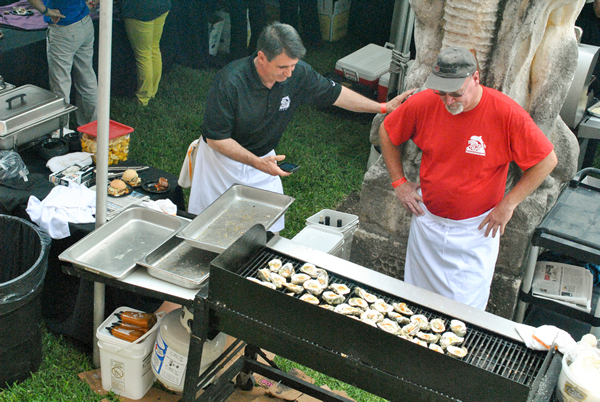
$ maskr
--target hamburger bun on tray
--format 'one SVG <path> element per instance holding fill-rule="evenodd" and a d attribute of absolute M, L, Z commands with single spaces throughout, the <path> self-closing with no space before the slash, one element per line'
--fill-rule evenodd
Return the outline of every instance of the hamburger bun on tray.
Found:
<path fill-rule="evenodd" d="M 117 197 L 129 194 L 130 190 L 130 187 L 123 181 L 119 179 L 116 179 L 111 181 L 109 185 L 107 190 L 108 194 L 112 196 Z"/>
<path fill-rule="evenodd" d="M 133 169 L 128 169 L 123 172 L 122 179 L 124 182 L 134 187 L 141 185 L 142 179 L 139 177 L 137 172 Z"/>

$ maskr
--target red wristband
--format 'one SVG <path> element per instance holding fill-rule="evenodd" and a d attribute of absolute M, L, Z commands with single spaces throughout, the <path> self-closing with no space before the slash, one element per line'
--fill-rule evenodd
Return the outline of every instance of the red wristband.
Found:
<path fill-rule="evenodd" d="M 407 182 L 407 180 L 403 175 L 403 177 L 391 183 L 392 187 L 395 188 L 396 188 Z"/>
<path fill-rule="evenodd" d="M 387 103 L 381 103 L 381 114 L 386 114 L 387 112 Z"/>

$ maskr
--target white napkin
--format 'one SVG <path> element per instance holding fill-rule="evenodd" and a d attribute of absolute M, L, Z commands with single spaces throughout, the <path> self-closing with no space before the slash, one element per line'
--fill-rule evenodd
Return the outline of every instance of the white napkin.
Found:
<path fill-rule="evenodd" d="M 151 200 L 147 201 L 143 201 L 142 204 L 144 207 L 175 216 L 177 211 L 177 207 L 171 200 L 167 199 L 161 199 L 155 201 Z"/>
<path fill-rule="evenodd" d="M 96 211 L 96 193 L 88 188 L 84 185 L 75 183 L 70 183 L 69 187 L 63 186 L 55 186 L 42 202 L 34 196 L 30 196 L 26 210 L 32 221 L 45 231 L 54 239 L 62 239 L 70 236 L 68 223 L 92 223 L 96 221 L 94 215 Z"/>
<path fill-rule="evenodd" d="M 575 341 L 570 334 L 565 331 L 554 326 L 544 325 L 537 328 L 523 324 L 518 324 L 516 329 L 520 336 L 528 348 L 535 350 L 549 350 L 554 342 L 555 343 L 559 351 L 564 354 L 567 350 L 576 345 Z"/>
<path fill-rule="evenodd" d="M 74 152 L 63 155 L 54 157 L 48 160 L 46 165 L 53 173 L 60 172 L 69 167 L 76 164 L 80 166 L 87 166 L 92 164 L 92 155 L 94 154 L 83 152 Z"/>

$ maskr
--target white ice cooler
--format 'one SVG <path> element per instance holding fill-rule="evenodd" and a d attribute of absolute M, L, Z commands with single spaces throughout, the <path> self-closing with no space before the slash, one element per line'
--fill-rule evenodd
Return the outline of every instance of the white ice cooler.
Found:
<path fill-rule="evenodd" d="M 380 77 L 389 71 L 392 58 L 392 44 L 386 43 L 386 48 L 375 44 L 370 44 L 337 61 L 335 67 L 335 72 L 349 80 L 363 84 L 377 90 L 378 84 Z"/>

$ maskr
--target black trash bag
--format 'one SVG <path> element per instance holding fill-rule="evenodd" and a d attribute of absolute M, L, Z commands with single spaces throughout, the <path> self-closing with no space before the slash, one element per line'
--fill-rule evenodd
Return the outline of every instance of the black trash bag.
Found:
<path fill-rule="evenodd" d="M 48 255 L 51 243 L 50 236 L 33 224 L 21 218 L 0 214 L 0 263 L 0 315 L 6 314 L 19 307 L 36 294 L 44 280 L 48 265 Z"/>

